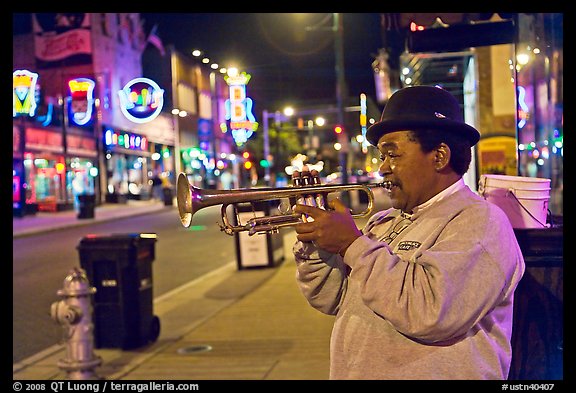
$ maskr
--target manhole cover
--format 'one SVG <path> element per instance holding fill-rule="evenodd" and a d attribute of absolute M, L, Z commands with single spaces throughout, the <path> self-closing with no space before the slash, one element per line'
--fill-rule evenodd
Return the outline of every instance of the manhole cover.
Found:
<path fill-rule="evenodd" d="M 178 349 L 177 352 L 179 354 L 184 355 L 198 353 L 210 351 L 213 348 L 209 345 L 196 345 L 192 346 L 184 347 Z"/>

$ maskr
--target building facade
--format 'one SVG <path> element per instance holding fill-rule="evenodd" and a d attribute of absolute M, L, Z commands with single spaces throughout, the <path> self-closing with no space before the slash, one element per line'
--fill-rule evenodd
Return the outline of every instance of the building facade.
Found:
<path fill-rule="evenodd" d="M 552 216 L 563 216 L 563 13 L 531 13 L 485 14 L 441 13 L 417 14 L 403 13 L 399 14 L 384 14 L 385 28 L 397 32 L 403 29 L 408 31 L 405 41 L 406 49 L 400 56 L 400 77 L 402 86 L 422 84 L 439 85 L 451 91 L 460 101 L 464 109 L 465 121 L 477 127 L 481 134 L 480 141 L 474 149 L 473 163 L 466 179 L 474 190 L 482 174 L 491 174 L 550 179 L 550 196 L 548 209 Z"/>
<path fill-rule="evenodd" d="M 130 199 L 148 199 L 152 197 L 152 178 L 163 177 L 165 185 L 174 186 L 178 172 L 183 168 L 182 153 L 191 149 L 208 152 L 198 171 L 205 178 L 213 177 L 220 153 L 234 150 L 225 134 L 217 134 L 219 119 L 225 119 L 222 111 L 225 92 L 222 75 L 211 72 L 206 68 L 179 60 L 182 56 L 171 49 L 169 55 L 161 53 L 149 44 L 139 13 L 30 13 L 30 31 L 13 36 L 13 77 L 14 83 L 13 110 L 13 203 L 15 215 L 46 211 L 68 210 L 78 206 L 78 195 L 93 195 L 96 203 L 123 203 Z M 199 129 L 206 123 L 209 142 L 203 148 Z M 178 106 L 189 114 L 184 117 L 173 115 Z M 164 66 L 155 74 L 154 60 Z"/>

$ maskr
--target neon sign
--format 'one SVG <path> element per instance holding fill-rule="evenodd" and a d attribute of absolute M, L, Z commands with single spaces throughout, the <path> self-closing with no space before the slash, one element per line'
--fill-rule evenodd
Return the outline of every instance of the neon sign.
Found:
<path fill-rule="evenodd" d="M 148 143 L 147 138 L 142 136 L 130 133 L 124 132 L 116 132 L 110 129 L 106 129 L 104 137 L 104 141 L 106 145 L 111 147 L 118 146 L 126 149 L 146 151 L 148 147 Z"/>
<path fill-rule="evenodd" d="M 120 99 L 120 107 L 123 114 L 130 120 L 136 123 L 144 123 L 149 122 L 156 118 L 160 113 L 162 109 L 164 101 L 163 97 L 164 91 L 153 81 L 147 78 L 136 78 L 127 83 L 123 89 L 118 92 Z"/>
<path fill-rule="evenodd" d="M 363 139 L 362 140 L 362 149 L 363 153 L 367 153 L 368 149 L 368 143 L 366 138 L 367 126 L 367 109 L 366 94 L 362 93 L 360 95 L 360 123 L 362 134 Z"/>
<path fill-rule="evenodd" d="M 518 102 L 519 106 L 518 111 L 518 129 L 522 129 L 525 125 L 530 116 L 530 111 L 528 106 L 525 101 L 526 91 L 523 86 L 518 86 L 517 91 L 518 89 Z"/>
<path fill-rule="evenodd" d="M 232 131 L 232 135 L 237 145 L 240 146 L 246 142 L 257 128 L 258 125 L 252 112 L 253 103 L 252 99 L 246 96 L 246 87 L 251 77 L 248 73 L 242 72 L 241 74 L 234 76 L 229 75 L 225 77 L 225 82 L 229 85 L 230 99 L 226 100 L 226 119 L 230 121 L 230 127 Z"/>
<path fill-rule="evenodd" d="M 91 121 L 94 101 L 93 92 L 94 92 L 95 82 L 86 78 L 79 78 L 68 81 L 70 96 L 68 102 L 69 119 L 73 123 L 80 126 L 85 125 Z"/>
<path fill-rule="evenodd" d="M 25 70 L 18 70 L 13 72 L 13 117 L 20 115 L 27 115 L 33 118 L 37 106 L 35 96 L 36 85 L 38 78 L 38 74 Z"/>

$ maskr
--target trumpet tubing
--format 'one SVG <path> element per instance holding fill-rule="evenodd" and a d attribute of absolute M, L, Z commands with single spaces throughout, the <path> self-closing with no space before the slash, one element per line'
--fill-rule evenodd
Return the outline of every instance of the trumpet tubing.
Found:
<path fill-rule="evenodd" d="M 221 210 L 222 221 L 221 230 L 230 235 L 243 231 L 248 231 L 250 235 L 265 232 L 277 232 L 279 228 L 294 225 L 302 221 L 299 215 L 292 213 L 263 217 L 254 217 L 245 224 L 240 223 L 236 212 L 237 224 L 231 224 L 227 212 L 227 206 L 237 204 L 276 200 L 286 198 L 296 198 L 306 195 L 328 195 L 329 193 L 355 190 L 367 192 L 368 204 L 366 209 L 360 213 L 353 214 L 354 219 L 367 216 L 373 209 L 374 198 L 372 188 L 381 187 L 389 188 L 385 183 L 357 184 L 350 184 L 314 185 L 298 187 L 290 187 L 225 190 L 206 190 L 191 185 L 185 173 L 180 173 L 177 180 L 177 203 L 180 220 L 184 227 L 190 227 L 194 214 L 204 208 L 217 205 L 222 205 Z"/>

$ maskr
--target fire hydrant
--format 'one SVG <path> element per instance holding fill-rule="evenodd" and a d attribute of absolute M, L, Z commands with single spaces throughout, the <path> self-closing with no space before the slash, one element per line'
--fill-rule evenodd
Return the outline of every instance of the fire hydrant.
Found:
<path fill-rule="evenodd" d="M 96 292 L 96 288 L 90 286 L 85 271 L 80 268 L 74 267 L 64 279 L 63 288 L 56 292 L 63 299 L 51 305 L 51 318 L 63 326 L 63 334 L 66 345 L 66 356 L 58 361 L 58 366 L 67 372 L 66 379 L 77 380 L 86 380 L 101 379 L 96 374 L 94 369 L 102 363 L 102 359 L 93 352 L 94 344 L 91 297 Z"/>

